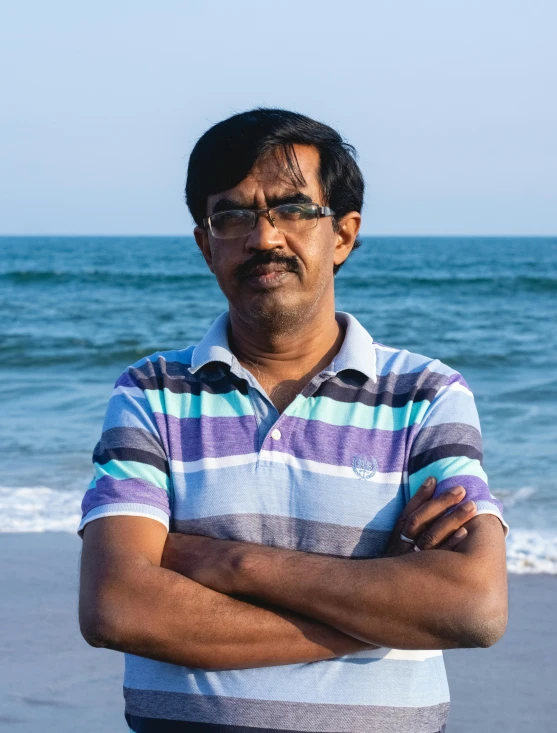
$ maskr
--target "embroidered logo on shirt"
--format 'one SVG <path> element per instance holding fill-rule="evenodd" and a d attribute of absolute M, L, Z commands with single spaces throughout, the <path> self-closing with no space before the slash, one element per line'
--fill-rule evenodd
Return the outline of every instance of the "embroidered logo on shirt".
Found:
<path fill-rule="evenodd" d="M 373 457 L 369 460 L 362 456 L 354 456 L 352 460 L 352 467 L 355 474 L 360 478 L 367 480 L 371 479 L 376 474 L 378 467 L 377 460 Z"/>

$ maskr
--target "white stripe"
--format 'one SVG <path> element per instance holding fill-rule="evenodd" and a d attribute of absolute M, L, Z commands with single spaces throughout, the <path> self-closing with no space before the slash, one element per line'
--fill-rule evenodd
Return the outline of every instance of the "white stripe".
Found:
<path fill-rule="evenodd" d="M 140 504 L 136 504 L 136 508 L 133 508 L 133 502 L 122 503 L 106 504 L 98 506 L 89 511 L 85 517 L 83 517 L 76 532 L 81 533 L 83 529 L 90 521 L 109 516 L 131 516 L 146 517 L 157 521 L 163 524 L 169 530 L 169 517 L 162 511 L 155 507 L 148 505 Z"/>
<path fill-rule="evenodd" d="M 123 394 L 133 397 L 141 399 L 146 397 L 142 389 L 138 387 L 130 387 L 122 385 L 112 389 L 111 397 Z"/>
<path fill-rule="evenodd" d="M 174 459 L 170 460 L 170 468 L 174 472 L 187 474 L 202 471 L 256 463 L 257 457 L 256 453 L 250 454 L 236 455 L 214 458 L 216 457 L 206 457 L 193 461 L 185 462 Z"/>
<path fill-rule="evenodd" d="M 307 459 L 301 459 L 286 453 L 275 451 L 269 451 L 261 450 L 260 455 L 261 459 L 267 461 L 291 466 L 299 470 L 323 474 L 336 477 L 349 478 L 356 478 L 357 476 L 351 466 L 340 466 L 323 463 Z M 386 473 L 376 472 L 374 476 L 366 479 L 369 483 L 386 484 L 394 484 L 399 485 L 401 480 L 401 473 L 400 471 Z"/>
<path fill-rule="evenodd" d="M 401 350 L 396 348 L 383 345 L 379 345 L 378 343 L 374 342 L 373 341 L 374 346 L 377 350 L 386 351 L 384 352 L 393 353 L 398 352 Z"/>
<path fill-rule="evenodd" d="M 373 659 L 387 659 L 401 661 L 424 661 L 428 659 L 442 656 L 442 650 L 404 650 L 381 647 L 377 649 L 365 650 L 348 655 L 344 658 L 349 659 L 354 658 Z"/>
<path fill-rule="evenodd" d="M 298 470 L 342 478 L 354 479 L 358 478 L 351 466 L 338 466 L 319 462 L 307 459 L 301 459 L 283 452 L 262 450 L 259 455 L 260 461 L 290 466 Z M 186 462 L 175 460 L 170 461 L 171 470 L 176 473 L 187 474 L 207 470 L 212 470 L 248 464 L 257 462 L 258 454 L 253 453 L 242 455 L 238 455 L 216 458 L 203 458 L 196 461 Z M 387 485 L 399 485 L 401 481 L 401 471 L 385 473 L 378 472 L 372 477 L 366 479 L 369 483 Z"/>
<path fill-rule="evenodd" d="M 437 393 L 436 398 L 437 398 L 445 391 L 450 391 L 454 392 L 457 391 L 462 392 L 471 397 L 473 397 L 473 393 L 470 390 L 460 383 L 455 382 L 448 385 L 441 387 Z"/>

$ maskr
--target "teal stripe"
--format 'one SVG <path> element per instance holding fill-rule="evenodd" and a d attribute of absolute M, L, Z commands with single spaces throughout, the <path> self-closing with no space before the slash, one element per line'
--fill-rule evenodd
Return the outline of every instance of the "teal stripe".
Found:
<path fill-rule="evenodd" d="M 161 390 L 144 390 L 153 412 L 164 414 L 177 418 L 198 418 L 202 416 L 213 417 L 240 417 L 254 414 L 249 397 L 243 395 L 236 390 L 223 394 L 213 394 L 203 391 L 201 395 L 183 394 L 176 394 L 167 389 Z"/>
<path fill-rule="evenodd" d="M 487 485 L 488 481 L 487 476 L 480 463 L 477 459 L 471 459 L 465 456 L 455 457 L 443 458 L 428 465 L 419 471 L 413 474 L 409 477 L 410 495 L 414 495 L 427 477 L 432 476 L 436 478 L 438 482 L 453 477 L 457 478 L 462 475 L 470 475 L 475 476 L 484 481 Z"/>
<path fill-rule="evenodd" d="M 105 475 L 117 480 L 134 479 L 145 480 L 169 493 L 169 479 L 167 474 L 148 464 L 133 461 L 115 460 L 111 460 L 102 465 L 94 463 L 97 481 Z"/>
<path fill-rule="evenodd" d="M 416 403 L 410 402 L 402 407 L 394 408 L 387 405 L 369 406 L 358 402 L 348 403 L 342 403 L 326 396 L 312 397 L 306 398 L 298 396 L 286 409 L 284 414 L 300 419 L 315 420 L 341 427 L 352 427 L 396 431 L 420 422 L 431 403 L 426 400 Z"/>

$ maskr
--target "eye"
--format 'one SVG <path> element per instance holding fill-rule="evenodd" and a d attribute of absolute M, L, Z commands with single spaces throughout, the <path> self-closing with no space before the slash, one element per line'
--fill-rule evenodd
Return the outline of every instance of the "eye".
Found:
<path fill-rule="evenodd" d="M 225 225 L 232 225 L 237 222 L 241 222 L 251 218 L 251 212 L 238 210 L 227 211 L 218 213 L 212 216 L 212 221 L 214 225 L 222 226 Z"/>
<path fill-rule="evenodd" d="M 316 213 L 315 207 L 312 205 L 296 204 L 286 204 L 280 206 L 275 209 L 277 216 L 281 219 L 291 221 L 297 221 L 303 219 L 311 219 L 315 217 Z"/>

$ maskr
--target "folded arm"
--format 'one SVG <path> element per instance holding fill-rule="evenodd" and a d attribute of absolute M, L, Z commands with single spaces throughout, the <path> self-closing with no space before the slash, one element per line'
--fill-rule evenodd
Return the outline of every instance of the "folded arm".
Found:
<path fill-rule="evenodd" d="M 270 609 L 232 598 L 207 588 L 159 565 L 168 530 L 158 522 L 144 517 L 114 516 L 95 520 L 86 525 L 83 537 L 79 613 L 82 634 L 90 644 L 176 664 L 207 669 L 253 668 L 329 659 L 367 648 L 368 644 L 349 636 L 320 622 L 304 618 L 295 612 Z"/>
<path fill-rule="evenodd" d="M 507 595 L 504 532 L 500 521 L 496 516 L 480 515 L 467 522 L 468 535 L 454 551 L 440 550 L 373 559 L 343 559 L 244 543 L 184 535 L 179 541 L 182 547 L 180 572 L 198 582 L 223 593 L 244 595 L 308 616 L 367 643 L 402 649 L 445 649 L 459 647 L 486 647 L 496 642 L 504 632 L 507 618 Z"/>

